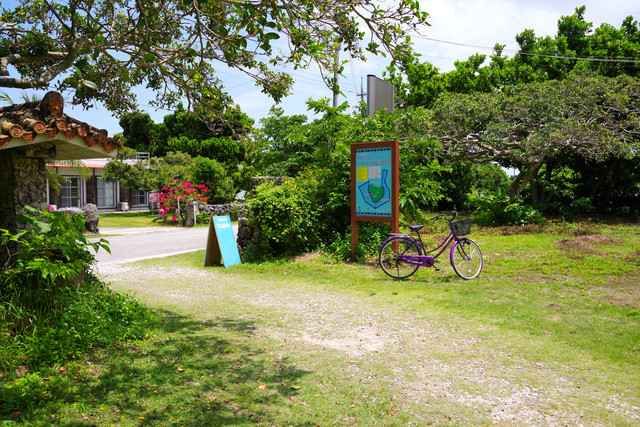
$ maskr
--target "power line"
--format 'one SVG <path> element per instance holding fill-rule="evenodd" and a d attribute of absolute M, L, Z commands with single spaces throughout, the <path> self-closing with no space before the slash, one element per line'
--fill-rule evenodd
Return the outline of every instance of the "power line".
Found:
<path fill-rule="evenodd" d="M 634 59 L 627 57 L 610 58 L 602 57 L 576 57 L 561 55 L 551 55 L 547 54 L 523 52 L 518 49 L 510 48 L 505 48 L 503 50 L 515 52 L 520 55 L 529 56 L 534 56 L 546 58 L 571 60 L 592 62 L 615 63 L 627 63 L 640 64 L 640 58 Z M 473 44 L 434 38 L 423 36 L 419 36 L 419 38 L 433 42 L 469 48 L 494 50 L 494 47 Z"/>

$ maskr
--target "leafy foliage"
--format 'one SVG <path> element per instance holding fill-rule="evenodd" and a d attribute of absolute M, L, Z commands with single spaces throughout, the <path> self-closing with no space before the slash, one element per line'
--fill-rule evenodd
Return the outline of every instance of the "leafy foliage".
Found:
<path fill-rule="evenodd" d="M 27 208 L 23 221 L 26 227 L 15 233 L 0 229 L 0 248 L 8 254 L 6 263 L 0 272 L 0 375 L 16 368 L 19 363 L 27 369 L 35 369 L 72 358 L 93 347 L 109 345 L 113 341 L 142 337 L 150 314 L 133 299 L 112 292 L 93 277 L 90 271 L 97 249 L 109 250 L 105 240 L 94 242 L 88 241 L 82 233 L 84 216 L 48 212 Z M 20 401 L 18 390 L 10 390 L 2 388 L 3 400 L 10 406 Z M 3 405 L 2 412 L 10 409 Z"/>
<path fill-rule="evenodd" d="M 572 71 L 589 72 L 611 77 L 621 75 L 640 76 L 640 64 L 632 59 L 640 59 L 640 24 L 630 16 L 626 17 L 619 28 L 605 22 L 593 31 L 593 24 L 585 19 L 585 6 L 575 8 L 574 14 L 559 18 L 556 36 L 537 37 L 532 29 L 525 29 L 515 37 L 520 49 L 512 58 L 504 56 L 504 45 L 496 44 L 488 62 L 485 54 L 473 54 L 466 60 L 455 62 L 453 71 L 441 72 L 429 62 L 421 62 L 419 55 L 410 52 L 394 61 L 388 71 L 395 85 L 404 105 L 432 107 L 443 93 L 463 93 L 490 92 L 514 85 L 566 78 Z M 624 58 L 618 62 L 594 61 L 580 61 L 572 58 Z"/>
<path fill-rule="evenodd" d="M 223 164 L 234 165 L 238 164 L 244 159 L 244 147 L 242 142 L 223 137 L 218 137 L 201 140 L 191 139 L 185 136 L 181 136 L 167 140 L 166 149 L 171 152 L 180 152 L 188 154 L 194 157 L 200 156 L 216 160 Z"/>
<path fill-rule="evenodd" d="M 320 235 L 317 225 L 319 221 L 319 211 L 313 205 L 306 188 L 294 180 L 287 180 L 281 185 L 263 184 L 256 189 L 256 195 L 248 202 L 248 208 L 253 227 L 259 230 L 259 239 L 251 242 L 249 247 L 245 252 L 245 256 L 251 259 L 265 258 L 286 255 L 293 255 L 314 249 L 320 243 Z"/>
<path fill-rule="evenodd" d="M 406 47 L 405 34 L 426 22 L 426 15 L 414 0 L 400 0 L 391 4 L 366 0 L 333 2 L 300 0 L 251 3 L 232 1 L 198 2 L 164 1 L 160 8 L 141 2 L 111 0 L 99 2 L 81 0 L 68 3 L 63 1 L 21 2 L 4 9 L 0 29 L 0 87 L 39 88 L 50 86 L 57 78 L 61 89 L 74 91 L 74 102 L 90 107 L 96 100 L 102 101 L 110 110 L 121 113 L 133 109 L 136 100 L 131 88 L 142 84 L 157 93 L 156 105 L 174 106 L 184 97 L 192 107 L 215 115 L 226 96 L 217 75 L 217 65 L 222 64 L 246 74 L 266 93 L 278 101 L 287 94 L 293 79 L 276 68 L 288 64 L 298 69 L 314 62 L 324 70 L 333 69 L 334 45 L 340 41 L 344 50 L 359 58 L 364 58 L 364 52 L 395 54 Z M 365 37 L 364 26 L 370 30 L 370 43 L 363 45 Z"/>
<path fill-rule="evenodd" d="M 490 94 L 458 95 L 443 95 L 433 107 L 437 125 L 435 131 L 441 137 L 446 149 L 450 154 L 464 159 L 493 160 L 505 167 L 516 167 L 521 172 L 510 188 L 512 195 L 518 194 L 524 185 L 535 178 L 543 165 L 550 162 L 557 164 L 568 159 L 578 159 L 598 163 L 612 159 L 632 156 L 639 140 L 640 130 L 637 107 L 640 97 L 640 81 L 626 76 L 611 78 L 592 76 L 571 75 L 562 81 L 550 81 L 517 86 Z"/>
<path fill-rule="evenodd" d="M 0 248 L 8 253 L 5 264 L 0 273 L 0 301 L 11 301 L 25 307 L 44 311 L 55 298 L 49 298 L 62 286 L 71 283 L 82 283 L 94 259 L 93 253 L 100 249 L 109 250 L 107 243 L 103 238 L 96 242 L 90 241 L 83 235 L 84 219 L 83 215 L 72 215 L 42 211 L 27 207 L 22 220 L 27 227 L 14 233 L 0 228 Z"/>
<path fill-rule="evenodd" d="M 485 194 L 476 192 L 470 195 L 470 204 L 475 207 L 474 217 L 477 222 L 484 225 L 514 225 L 539 224 L 544 221 L 542 214 L 534 208 L 525 204 L 522 200 L 503 194 Z"/>
<path fill-rule="evenodd" d="M 159 196 L 160 209 L 159 214 L 164 221 L 169 221 L 173 223 L 179 223 L 184 224 L 186 220 L 186 210 L 191 203 L 205 203 L 207 199 L 206 194 L 208 190 L 207 186 L 203 184 L 198 184 L 194 185 L 191 181 L 176 179 L 166 184 L 161 188 Z"/>

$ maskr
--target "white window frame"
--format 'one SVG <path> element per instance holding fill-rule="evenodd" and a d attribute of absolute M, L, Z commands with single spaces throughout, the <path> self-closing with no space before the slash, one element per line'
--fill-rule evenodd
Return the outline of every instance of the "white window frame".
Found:
<path fill-rule="evenodd" d="M 81 176 L 77 175 L 63 175 L 63 181 L 61 185 L 60 194 L 60 208 L 64 208 L 73 207 L 81 208 L 83 205 L 83 180 Z M 77 180 L 77 196 L 73 197 L 67 197 L 63 194 L 65 185 L 71 180 Z M 77 199 L 78 204 L 76 205 L 68 204 L 70 205 L 65 204 L 65 200 Z"/>
<path fill-rule="evenodd" d="M 100 176 L 95 176 L 96 182 L 96 204 L 99 209 L 115 209 L 117 205 L 117 195 L 118 187 L 116 182 L 112 181 L 108 181 L 104 179 Z M 103 186 L 111 185 L 113 190 L 111 204 L 100 204 L 101 182 Z"/>
<path fill-rule="evenodd" d="M 132 190 L 130 200 L 131 198 L 131 206 L 134 207 L 139 207 L 148 206 L 148 192 L 144 190 Z M 143 198 L 144 202 L 142 203 L 137 203 L 138 201 L 137 195 L 141 193 L 144 194 Z"/>

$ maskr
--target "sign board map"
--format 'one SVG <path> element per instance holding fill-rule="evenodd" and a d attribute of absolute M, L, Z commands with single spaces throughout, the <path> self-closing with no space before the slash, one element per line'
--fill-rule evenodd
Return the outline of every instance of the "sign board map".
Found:
<path fill-rule="evenodd" d="M 381 148 L 361 148 L 356 150 L 355 157 L 356 182 L 355 207 L 355 215 L 360 216 L 392 217 L 392 149 L 389 147 Z"/>
<path fill-rule="evenodd" d="M 371 142 L 355 143 L 351 145 L 351 242 L 352 258 L 355 260 L 359 238 L 359 222 L 381 222 L 389 224 L 392 232 L 399 233 L 399 219 L 400 215 L 399 206 L 400 176 L 399 141 L 386 141 L 384 142 Z"/>
<path fill-rule="evenodd" d="M 209 230 L 209 234 L 205 259 L 205 266 L 210 266 L 223 264 L 225 268 L 241 263 L 240 255 L 238 249 L 230 216 L 212 216 Z"/>

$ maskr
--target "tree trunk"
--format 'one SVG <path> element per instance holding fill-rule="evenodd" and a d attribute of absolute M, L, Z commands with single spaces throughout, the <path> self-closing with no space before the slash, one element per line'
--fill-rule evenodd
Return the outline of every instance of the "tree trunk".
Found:
<path fill-rule="evenodd" d="M 514 180 L 511 185 L 509 189 L 509 196 L 515 197 L 519 196 L 521 192 L 525 185 L 536 179 L 538 173 L 543 163 L 542 161 L 539 161 L 528 165 L 521 169 L 520 173 Z"/>

